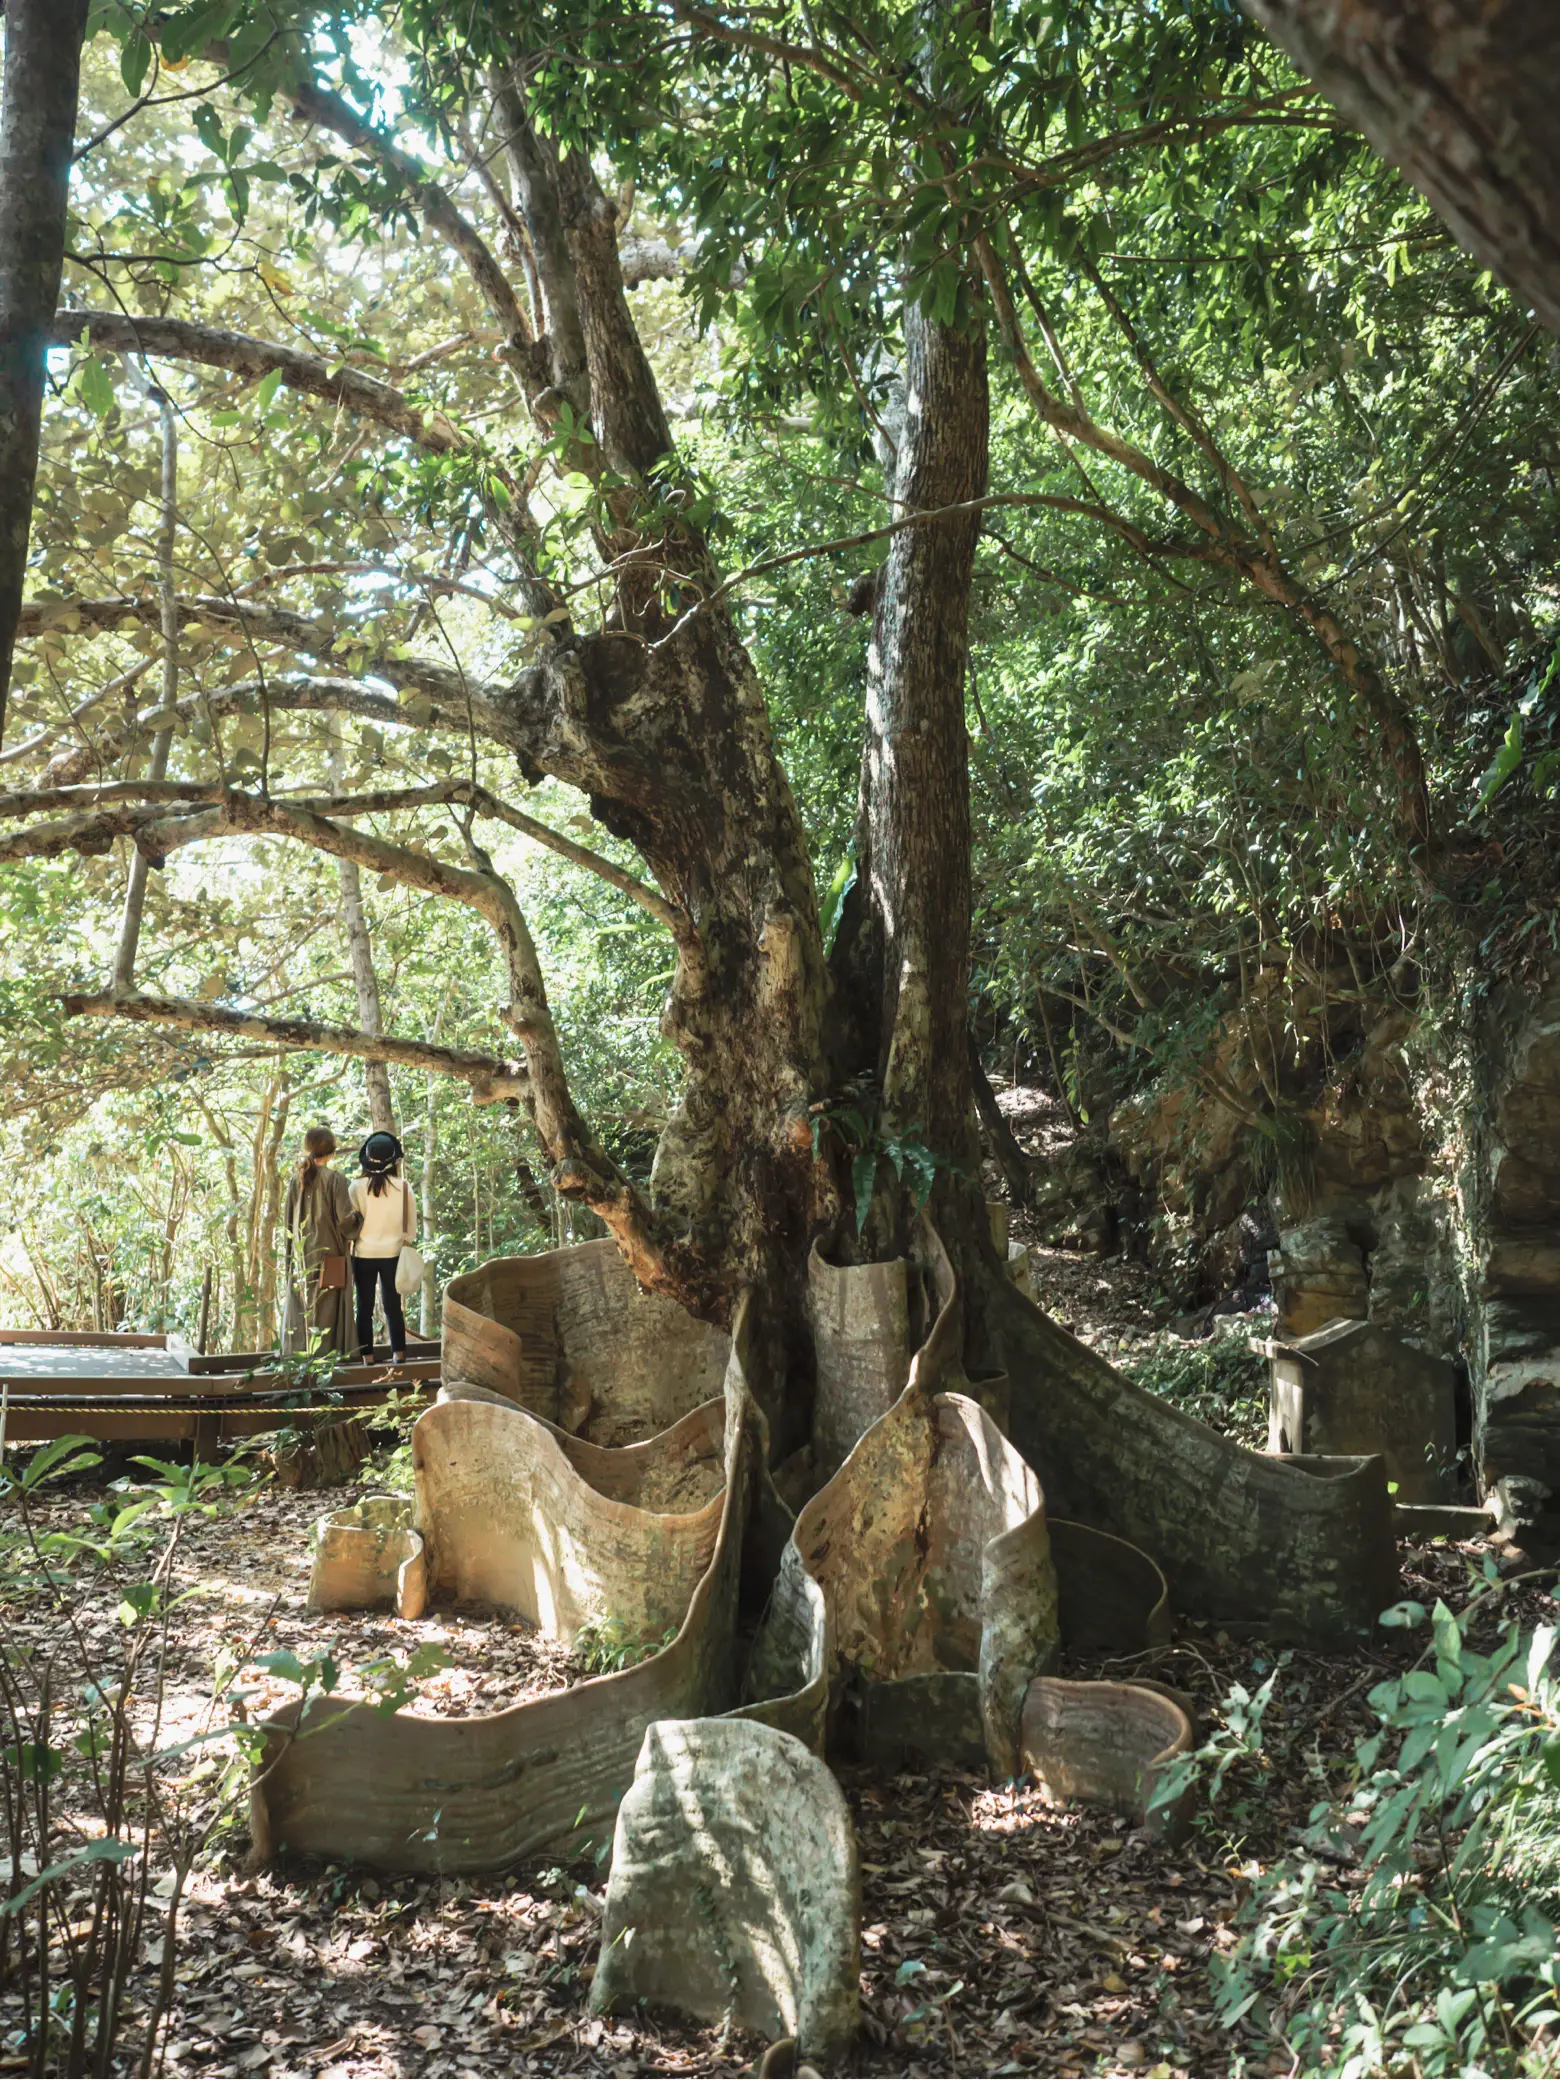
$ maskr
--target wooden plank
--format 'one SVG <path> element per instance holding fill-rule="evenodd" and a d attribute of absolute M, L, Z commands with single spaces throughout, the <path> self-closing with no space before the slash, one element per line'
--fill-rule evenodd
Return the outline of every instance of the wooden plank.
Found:
<path fill-rule="evenodd" d="M 178 1401 L 262 1395 L 274 1398 L 290 1391 L 285 1379 L 272 1372 L 249 1378 L 216 1376 L 198 1381 L 187 1375 L 119 1375 L 90 1377 L 61 1375 L 56 1379 L 34 1374 L 12 1382 L 12 1397 L 34 1400 L 60 1399 L 69 1400 L 130 1397 L 148 1400 L 166 1398 Z M 379 1388 L 383 1399 L 391 1391 L 438 1380 L 439 1362 L 435 1359 L 399 1367 L 392 1373 L 387 1366 L 343 1367 L 334 1374 L 334 1383 L 342 1389 Z"/>
<path fill-rule="evenodd" d="M 198 1376 L 221 1373 L 258 1371 L 274 1366 L 276 1354 L 270 1350 L 265 1352 L 192 1354 L 188 1363 L 190 1374 Z M 440 1353 L 440 1343 L 435 1339 L 409 1339 L 406 1356 L 410 1363 L 438 1360 Z M 389 1361 L 376 1361 L 383 1365 Z"/>
<path fill-rule="evenodd" d="M 55 1346 L 67 1348 L 100 1347 L 126 1349 L 166 1349 L 167 1337 L 161 1333 L 32 1330 L 24 1329 L 0 1329 L 0 1345 L 31 1346 Z"/>
<path fill-rule="evenodd" d="M 38 1443 L 62 1436 L 81 1434 L 98 1441 L 150 1442 L 183 1440 L 194 1436 L 197 1410 L 171 1402 L 141 1409 L 88 1404 L 75 1406 L 11 1400 L 7 1413 L 6 1445 Z"/>

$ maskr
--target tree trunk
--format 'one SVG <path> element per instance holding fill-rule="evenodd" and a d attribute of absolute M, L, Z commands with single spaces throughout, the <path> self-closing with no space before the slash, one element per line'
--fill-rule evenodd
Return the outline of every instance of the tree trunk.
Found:
<path fill-rule="evenodd" d="M 260 1196 L 253 1283 L 255 1289 L 258 1348 L 269 1349 L 280 1332 L 282 1311 L 278 1306 L 278 1269 L 275 1239 L 281 1212 L 283 1188 L 283 1147 L 292 1097 L 285 1063 L 273 1087 L 275 1104 L 255 1187 Z"/>
<path fill-rule="evenodd" d="M 907 1247 L 910 1201 L 889 1189 L 896 1172 L 936 1174 L 935 1207 L 955 1262 L 963 1241 L 981 1248 L 971 1074 L 967 1035 L 971 845 L 965 692 L 969 607 L 980 515 L 967 513 L 904 530 L 894 537 L 879 592 L 870 651 L 856 881 L 836 942 L 834 969 L 845 1044 L 862 1052 L 855 1067 L 872 1069 L 879 1095 L 878 1140 L 895 1162 L 878 1166 L 879 1199 L 867 1239 L 875 1255 Z M 989 410 L 984 322 L 955 326 L 930 318 L 912 303 L 906 309 L 906 412 L 898 443 L 893 489 L 896 513 L 932 510 L 980 498 L 986 488 Z"/>
<path fill-rule="evenodd" d="M 138 389 L 157 407 L 161 436 L 161 515 L 157 549 L 159 601 L 163 650 L 161 706 L 170 711 L 178 699 L 179 659 L 178 648 L 179 622 L 175 568 L 175 555 L 178 518 L 178 458 L 177 419 L 170 396 L 140 373 L 133 361 L 126 362 Z M 117 996 L 132 991 L 150 864 L 145 854 L 132 848 L 128 883 L 116 953 L 112 990 Z M 172 728 L 160 730 L 153 741 L 147 777 L 155 783 L 165 778 L 173 734 Z"/>
<path fill-rule="evenodd" d="M 998 1100 L 984 1068 L 972 1033 L 969 1039 L 971 1080 L 977 1111 L 993 1158 L 1001 1171 L 1014 1204 L 1022 1208 L 1028 1201 L 1030 1178 L 1030 1161 L 1001 1110 Z"/>
<path fill-rule="evenodd" d="M 1553 0 L 1244 0 L 1249 10 L 1380 153 L 1412 181 L 1467 249 L 1513 290 L 1553 332 L 1560 334 L 1560 23 Z"/>
<path fill-rule="evenodd" d="M 340 914 L 356 995 L 359 1029 L 375 1039 L 383 1034 L 383 1013 L 357 863 L 344 857 L 338 860 Z M 387 1061 L 381 1058 L 364 1061 L 364 1079 L 372 1130 L 395 1134 L 396 1123 Z M 333 736 L 330 772 L 332 792 L 342 792 L 342 755 L 339 740 Z"/>
<path fill-rule="evenodd" d="M 59 295 L 87 0 L 7 0 L 2 104 L 0 108 L 0 741 L 3 737 L 14 646 L 23 593 L 39 447 L 46 351 Z"/>
<path fill-rule="evenodd" d="M 419 1333 L 425 1339 L 437 1334 L 438 1288 L 432 1253 L 436 1224 L 435 1182 L 438 1152 L 438 1139 L 433 1082 L 430 1078 L 427 1098 L 420 1184 L 420 1231 L 424 1266 L 419 1305 Z"/>

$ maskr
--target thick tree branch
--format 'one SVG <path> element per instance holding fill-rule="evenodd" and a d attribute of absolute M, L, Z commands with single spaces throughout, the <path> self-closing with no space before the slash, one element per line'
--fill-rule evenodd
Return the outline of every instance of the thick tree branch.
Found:
<path fill-rule="evenodd" d="M 285 345 L 179 319 L 68 309 L 56 313 L 50 343 L 62 347 L 82 341 L 111 352 L 159 357 L 210 366 L 252 381 L 278 371 L 284 386 L 376 422 L 433 453 L 447 453 L 471 445 L 469 438 L 442 413 L 418 408 L 400 390 L 362 372 Z"/>
<path fill-rule="evenodd" d="M 510 281 L 487 245 L 443 189 L 430 179 L 423 168 L 338 96 L 312 81 L 299 81 L 289 95 L 299 116 L 329 131 L 394 174 L 402 182 L 427 223 L 463 261 L 505 339 L 503 352 L 525 381 L 531 372 L 525 349 L 533 343 L 531 327 Z"/>
<path fill-rule="evenodd" d="M 470 1086 L 475 1103 L 485 1104 L 511 1099 L 525 1100 L 529 1094 L 529 1078 L 523 1065 L 467 1050 L 361 1032 L 312 1021 L 266 1017 L 179 997 L 165 997 L 140 993 L 73 995 L 62 999 L 65 1015 L 111 1017 L 187 1030 L 217 1032 L 274 1046 L 368 1060 L 377 1059 L 463 1081 Z"/>
<path fill-rule="evenodd" d="M 324 677 L 242 681 L 207 693 L 184 696 L 172 711 L 174 730 L 185 730 L 198 718 L 218 722 L 230 716 L 253 714 L 263 698 L 273 712 L 349 713 L 376 724 L 406 724 L 410 719 L 394 698 L 365 687 L 359 681 Z M 91 743 L 56 753 L 41 777 L 45 788 L 61 790 L 111 769 L 120 759 L 159 730 L 168 711 L 159 706 L 140 711 L 133 719 L 119 719 L 100 733 Z M 448 717 L 449 727 L 465 730 L 464 714 Z M 432 718 L 422 726 L 435 726 Z"/>
<path fill-rule="evenodd" d="M 362 647 L 367 666 L 394 686 L 426 692 L 447 701 L 490 703 L 499 690 L 448 665 L 429 660 L 394 656 L 397 644 L 350 620 L 307 616 L 290 609 L 214 595 L 181 595 L 176 603 L 181 631 L 192 623 L 239 632 L 251 643 L 271 643 L 325 660 L 336 656 L 338 643 Z M 127 621 L 161 624 L 161 604 L 154 595 L 136 595 L 28 603 L 21 612 L 21 635 L 114 629 Z"/>
<path fill-rule="evenodd" d="M 49 852 L 102 850 L 116 835 L 130 834 L 141 854 L 160 863 L 174 850 L 228 834 L 287 837 L 401 884 L 461 903 L 482 916 L 493 931 L 505 959 L 511 1000 L 503 1014 L 525 1047 L 527 1076 L 524 1096 L 555 1167 L 554 1182 L 560 1193 L 583 1200 L 608 1223 L 642 1280 L 666 1282 L 662 1246 L 651 1211 L 602 1146 L 573 1103 L 533 939 L 513 890 L 467 833 L 471 868 L 458 868 L 430 854 L 389 842 L 299 804 L 230 791 L 218 802 L 173 810 L 164 801 L 149 805 L 111 804 L 94 819 L 80 817 L 22 832 L 0 843 L 0 862 L 29 840 L 37 857 L 41 838 Z M 359 1053 L 366 1059 L 418 1061 L 391 1051 L 397 1043 L 359 1032 L 351 1048 L 330 1047 L 323 1051 Z M 144 1001 L 131 995 L 72 1000 L 82 1010 Z"/>
<path fill-rule="evenodd" d="M 377 790 L 351 796 L 324 795 L 271 797 L 281 806 L 337 818 L 397 812 L 420 807 L 454 805 L 470 807 L 478 816 L 501 821 L 627 895 L 681 940 L 692 936 L 691 923 L 679 908 L 627 870 L 467 780 L 450 780 L 413 788 Z M 0 819 L 124 804 L 221 806 L 233 792 L 225 782 L 170 782 L 159 778 L 74 786 L 54 786 L 0 795 Z"/>
<path fill-rule="evenodd" d="M 440 705 L 447 727 L 474 728 L 478 734 L 517 750 L 526 749 L 512 704 L 512 695 L 530 676 L 523 673 L 514 688 L 503 688 L 429 659 L 397 657 L 395 643 L 353 624 L 220 596 L 180 597 L 176 607 L 181 630 L 194 624 L 233 632 L 248 644 L 276 644 L 331 663 L 344 643 L 363 650 L 363 667 L 402 691 L 429 695 Z M 152 595 L 30 603 L 22 609 L 21 630 L 27 636 L 113 629 L 127 622 L 161 623 L 161 605 Z M 102 767 L 158 724 L 162 709 L 103 731 L 93 748 L 58 755 L 46 776 L 56 782 L 80 778 Z M 221 690 L 230 698 L 260 696 L 276 706 L 355 707 L 339 693 L 354 681 L 310 682 L 334 689 L 327 700 L 284 699 L 282 689 L 256 683 Z M 407 721 L 384 698 L 357 687 L 357 696 L 375 701 L 374 718 Z M 220 695 L 198 696 L 194 705 L 201 709 Z"/>

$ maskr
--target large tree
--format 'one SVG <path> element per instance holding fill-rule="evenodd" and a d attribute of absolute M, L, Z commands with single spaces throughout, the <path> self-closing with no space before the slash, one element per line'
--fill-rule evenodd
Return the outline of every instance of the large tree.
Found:
<path fill-rule="evenodd" d="M 80 58 L 87 17 L 87 0 L 9 0 L 3 11 L 5 37 L 3 83 L 0 87 L 0 741 L 3 737 L 14 646 L 23 594 L 39 443 L 46 352 L 61 283 L 66 237 L 66 212 L 76 120 Z"/>
<path fill-rule="evenodd" d="M 103 355 L 161 356 L 245 386 L 263 425 L 284 389 L 320 404 L 316 427 L 357 422 L 344 456 L 320 452 L 289 493 L 298 531 L 258 569 L 223 505 L 201 545 L 222 579 L 166 602 L 135 586 L 36 599 L 25 622 L 41 652 L 155 623 L 189 661 L 189 689 L 138 708 L 132 664 L 37 743 L 41 784 L 2 805 L 33 820 L 0 841 L 0 860 L 105 851 L 126 838 L 153 865 L 227 838 L 278 838 L 469 911 L 499 949 L 518 1059 L 126 986 L 73 1000 L 73 1010 L 440 1071 L 528 1107 L 556 1189 L 602 1219 L 641 1281 L 719 1323 L 754 1294 L 754 1352 L 778 1450 L 805 1435 L 809 1378 L 802 1281 L 813 1241 L 869 1256 L 902 1253 L 926 1195 L 966 1290 L 967 1364 L 1047 1381 L 1017 1421 L 1020 1440 L 1091 1515 L 1155 1546 L 1192 1592 L 1255 1603 L 1292 1561 L 1279 1473 L 1240 1465 L 1206 1432 L 1156 1416 L 1062 1334 L 1013 1309 L 976 1186 L 966 1017 L 969 960 L 968 613 L 981 524 L 995 510 L 1061 513 L 1127 544 L 1146 567 L 1205 568 L 1280 610 L 1376 731 L 1404 835 L 1427 835 L 1424 775 L 1410 719 L 1331 609 L 1298 578 L 1226 444 L 1173 389 L 1098 264 L 1101 189 L 1245 131 L 1330 141 L 1335 125 L 1292 86 L 1267 83 L 1207 16 L 1144 40 L 1099 9 L 1032 51 L 972 10 L 938 17 L 933 63 L 921 9 L 885 7 L 871 26 L 645 7 L 603 24 L 590 11 L 408 10 L 394 72 L 403 121 L 362 71 L 341 9 L 300 16 L 312 37 L 232 2 L 159 17 L 162 58 L 216 67 L 229 90 L 287 110 L 302 147 L 245 165 L 252 131 L 207 107 L 196 126 L 240 218 L 253 182 L 289 179 L 299 210 L 358 238 L 409 222 L 464 272 L 458 336 L 371 375 L 350 326 L 324 352 L 168 310 L 165 290 L 221 251 L 178 178 L 153 180 L 131 281 L 142 309 L 67 309 L 54 337 L 79 349 L 73 396 L 107 416 Z M 712 312 L 741 280 L 750 392 L 782 403 L 801 378 L 858 413 L 881 449 L 881 519 L 855 536 L 874 569 L 854 868 L 829 945 L 809 846 L 743 623 L 741 578 L 722 569 L 716 503 L 679 444 L 626 290 L 632 179 L 696 218 L 695 290 Z M 481 835 L 495 823 L 522 832 L 604 879 L 668 933 L 674 962 L 661 1027 L 681 1055 L 682 1089 L 648 1175 L 616 1154 L 576 1103 L 529 920 Z M 1169 462 L 1090 412 L 1033 272 L 1073 257 L 1137 370 L 1117 391 L 1152 404 Z M 278 775 L 285 730 L 315 716 L 442 747 L 444 778 L 344 787 L 315 743 L 312 785 L 287 790 Z M 284 603 L 289 579 L 360 577 L 395 561 L 397 526 L 444 529 L 440 567 L 408 574 L 396 616 L 343 589 L 312 611 Z M 1082 490 L 988 485 L 991 373 Z M 479 659 L 447 639 L 444 605 L 469 596 L 503 605 L 528 648 Z M 586 847 L 509 799 L 517 781 L 576 789 L 604 837 Z M 416 394 L 414 370 L 472 348 L 465 412 Z M 77 468 L 86 539 L 123 527 L 123 490 Z M 1261 1495 L 1228 1552 L 1208 1532 L 1223 1480 Z M 287 321 L 293 289 L 265 251 L 251 273 Z M 336 518 L 312 479 L 350 472 L 358 504 Z M 175 730 L 177 777 L 142 771 L 145 748 Z M 98 227 L 106 278 L 126 264 Z"/>

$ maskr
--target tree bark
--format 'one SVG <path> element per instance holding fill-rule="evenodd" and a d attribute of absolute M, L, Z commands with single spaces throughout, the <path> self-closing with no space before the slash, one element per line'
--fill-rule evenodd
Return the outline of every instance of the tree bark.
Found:
<path fill-rule="evenodd" d="M 435 453 L 448 453 L 470 445 L 468 437 L 439 411 L 418 407 L 395 387 L 363 372 L 286 345 L 177 318 L 68 308 L 52 314 L 48 342 L 61 347 L 81 341 L 116 353 L 149 355 L 208 366 L 256 383 L 271 371 L 279 372 L 283 386 L 387 427 L 389 431 Z"/>
<path fill-rule="evenodd" d="M 974 1177 L 976 1165 L 967 1020 L 970 903 L 970 808 L 964 694 L 968 657 L 968 618 L 980 513 L 965 512 L 896 534 L 885 566 L 870 646 L 856 890 L 835 950 L 840 994 L 872 992 L 882 1141 L 920 1144 L 939 1165 L 937 1198 L 953 1246 L 958 1245 L 948 1188 L 955 1176 Z M 987 477 L 989 409 L 984 322 L 957 327 L 929 317 L 912 303 L 906 308 L 906 414 L 897 449 L 893 500 L 898 511 L 935 509 L 981 498 Z M 906 1208 L 901 1202 L 888 1216 L 897 1248 L 906 1244 Z"/>
<path fill-rule="evenodd" d="M 161 509 L 157 553 L 162 645 L 161 707 L 171 713 L 178 699 L 179 656 L 178 647 L 179 626 L 175 574 L 175 555 L 178 518 L 178 454 L 177 419 L 170 396 L 129 364 L 138 388 L 157 407 L 161 437 Z M 113 987 L 116 994 L 132 991 L 150 862 L 142 852 L 133 850 L 116 954 Z M 147 777 L 155 783 L 164 780 L 172 741 L 172 726 L 159 730 L 153 741 Z"/>
<path fill-rule="evenodd" d="M 1250 12 L 1381 154 L 1412 181 L 1465 247 L 1527 303 L 1550 330 L 1560 335 L 1560 28 L 1553 0 L 1244 0 Z"/>
<path fill-rule="evenodd" d="M 67 207 L 87 0 L 10 0 L 6 8 L 3 101 L 0 105 L 0 741 L 4 736 L 5 713 L 24 585 L 40 439 L 45 357 L 62 278 Z"/>
<path fill-rule="evenodd" d="M 267 1018 L 189 999 L 136 993 L 125 998 L 112 995 L 69 995 L 62 1000 L 65 1016 L 115 1017 L 190 1031 L 219 1032 L 273 1046 L 364 1059 L 380 1054 L 409 1068 L 449 1076 L 469 1084 L 479 1104 L 526 1096 L 528 1081 L 522 1066 L 470 1051 L 379 1035 L 371 1036 L 349 1029 L 303 1020 Z"/>
<path fill-rule="evenodd" d="M 356 996 L 359 1027 L 366 1036 L 379 1037 L 384 1033 L 383 1011 L 357 863 L 342 856 L 337 863 L 340 894 L 340 914 Z M 364 1080 L 373 1131 L 394 1134 L 397 1129 L 387 1061 L 382 1057 L 364 1059 Z M 329 771 L 333 793 L 340 794 L 342 787 L 343 755 L 339 737 L 333 734 Z"/>
<path fill-rule="evenodd" d="M 1030 1183 L 1030 1162 L 1002 1111 L 981 1060 L 975 1039 L 972 1033 L 969 1040 L 971 1082 L 977 1111 L 993 1157 L 1001 1171 L 1015 1205 L 1022 1207 L 1027 1203 Z"/>

